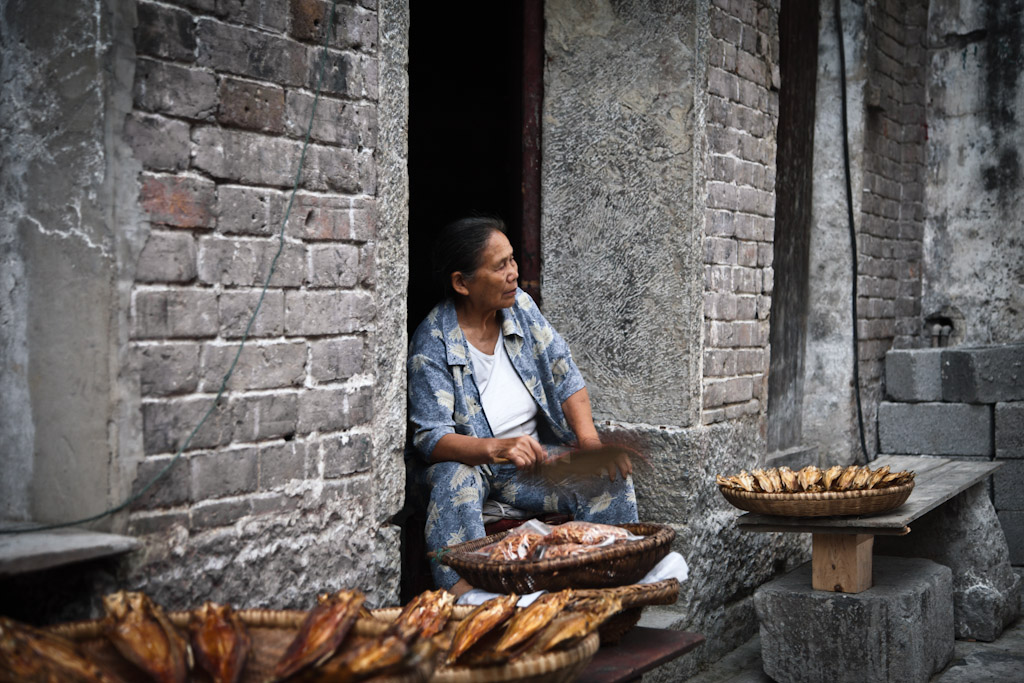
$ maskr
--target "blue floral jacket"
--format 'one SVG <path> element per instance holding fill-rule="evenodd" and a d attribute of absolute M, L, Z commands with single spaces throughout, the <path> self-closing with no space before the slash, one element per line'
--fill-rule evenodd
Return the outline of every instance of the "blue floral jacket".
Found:
<path fill-rule="evenodd" d="M 436 306 L 418 327 L 411 341 L 407 367 L 408 377 L 409 415 L 413 428 L 412 441 L 416 449 L 428 462 L 435 445 L 446 434 L 455 433 L 484 438 L 494 436 L 481 406 L 479 391 L 473 378 L 468 344 L 458 324 L 454 303 L 448 298 Z M 538 426 L 546 426 L 543 435 L 565 445 L 575 442 L 576 436 L 569 427 L 562 409 L 563 402 L 586 385 L 571 355 L 568 345 L 550 325 L 527 293 L 518 289 L 514 306 L 499 311 L 503 342 L 514 367 L 539 406 Z"/>

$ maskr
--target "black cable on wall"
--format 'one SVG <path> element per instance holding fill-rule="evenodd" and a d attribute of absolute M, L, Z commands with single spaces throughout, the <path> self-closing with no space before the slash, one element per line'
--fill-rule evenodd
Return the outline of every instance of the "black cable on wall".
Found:
<path fill-rule="evenodd" d="M 861 451 L 864 465 L 869 461 L 865 438 L 859 376 L 859 346 L 857 301 L 858 295 L 857 284 L 859 268 L 853 205 L 848 135 L 846 81 L 845 71 L 846 67 L 840 0 L 834 0 L 835 22 L 840 66 L 839 70 L 841 89 L 841 109 L 844 168 L 848 219 L 852 261 L 852 295 L 851 299 L 853 350 L 853 376 Z"/>

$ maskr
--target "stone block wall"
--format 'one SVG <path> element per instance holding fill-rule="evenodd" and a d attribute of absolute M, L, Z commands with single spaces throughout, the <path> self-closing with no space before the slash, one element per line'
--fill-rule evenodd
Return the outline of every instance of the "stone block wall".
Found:
<path fill-rule="evenodd" d="M 305 606 L 318 592 L 351 585 L 369 592 L 371 603 L 388 604 L 397 595 L 397 537 L 387 521 L 401 502 L 401 476 L 375 477 L 378 466 L 402 467 L 396 445 L 375 437 L 375 423 L 397 433 L 404 425 L 387 403 L 394 400 L 392 368 L 380 368 L 378 359 L 398 345 L 386 326 L 395 316 L 384 299 L 404 289 L 405 281 L 377 283 L 377 249 L 381 228 L 378 195 L 380 16 L 376 0 L 339 3 L 305 160 L 282 240 L 278 241 L 311 116 L 331 3 L 325 0 L 158 2 L 137 2 L 135 103 L 125 131 L 141 167 L 139 202 L 149 219 L 149 235 L 139 258 L 131 298 L 131 345 L 140 379 L 144 455 L 134 484 L 137 492 L 168 465 L 172 469 L 135 504 L 128 529 L 151 540 L 151 551 L 132 568 L 131 579 L 174 607 L 201 599 L 227 600 L 244 606 Z M 205 413 L 213 411 L 177 460 L 174 455 Z M 239 356 L 238 347 L 257 303 L 261 307 Z M 217 406 L 213 401 L 231 364 L 235 366 Z M 261 302 L 262 287 L 273 265 L 273 275 Z M 403 93 L 404 79 L 392 85 Z"/>
<path fill-rule="evenodd" d="M 778 2 L 750 3 L 723 0 L 711 3 L 709 10 L 706 129 L 707 147 L 705 170 L 707 181 L 704 253 L 704 356 L 702 424 L 710 424 L 764 413 L 767 401 L 769 315 L 773 285 L 773 249 L 775 198 L 775 161 L 779 79 Z"/>
<path fill-rule="evenodd" d="M 970 348 L 960 347 L 891 351 L 886 358 L 886 389 L 891 401 L 881 403 L 878 414 L 879 450 L 887 454 L 935 455 L 1003 461 L 1003 465 L 993 476 L 990 494 L 1009 545 L 1011 564 L 1024 564 L 1024 465 L 1024 343 Z"/>

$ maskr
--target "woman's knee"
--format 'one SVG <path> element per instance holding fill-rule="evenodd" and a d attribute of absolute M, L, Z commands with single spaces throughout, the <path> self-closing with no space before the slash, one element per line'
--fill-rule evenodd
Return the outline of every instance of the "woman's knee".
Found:
<path fill-rule="evenodd" d="M 431 489 L 431 498 L 441 497 L 446 498 L 451 498 L 458 492 L 462 492 L 468 487 L 477 490 L 482 500 L 486 498 L 489 488 L 484 477 L 481 476 L 479 470 L 475 467 L 456 462 L 441 462 L 429 466 L 427 470 L 427 480 Z"/>

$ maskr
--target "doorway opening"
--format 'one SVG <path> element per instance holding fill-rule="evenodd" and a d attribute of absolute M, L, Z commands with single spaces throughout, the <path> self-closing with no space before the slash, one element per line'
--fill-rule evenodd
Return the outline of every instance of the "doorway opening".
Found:
<path fill-rule="evenodd" d="M 539 284 L 538 238 L 539 208 L 539 95 L 542 82 L 542 1 L 526 0 L 522 2 L 462 3 L 439 12 L 436 5 L 417 3 L 410 8 L 409 70 L 410 74 L 409 131 L 409 229 L 410 279 L 408 297 L 410 334 L 443 294 L 431 280 L 430 254 L 436 232 L 450 221 L 470 215 L 497 215 L 504 220 L 520 266 L 520 287 Z"/>

